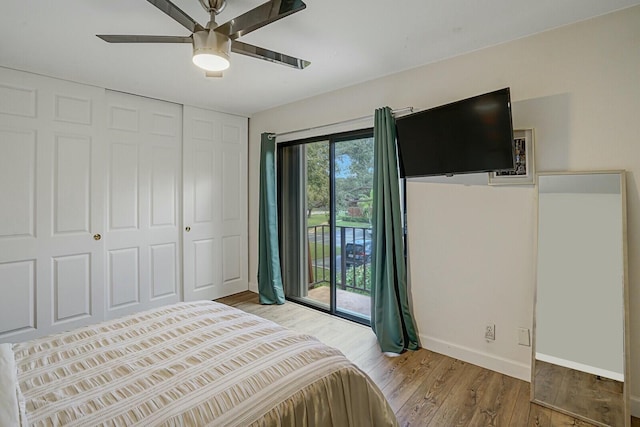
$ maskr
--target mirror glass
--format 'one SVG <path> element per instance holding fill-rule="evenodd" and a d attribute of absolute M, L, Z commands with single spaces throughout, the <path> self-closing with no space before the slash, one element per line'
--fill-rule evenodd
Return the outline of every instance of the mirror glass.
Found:
<path fill-rule="evenodd" d="M 538 235 L 534 354 L 532 376 L 532 401 L 599 425 L 624 426 L 629 424 L 628 399 L 626 395 L 627 361 L 625 349 L 626 312 L 625 235 L 626 207 L 624 172 L 578 173 L 540 174 L 538 178 Z"/>

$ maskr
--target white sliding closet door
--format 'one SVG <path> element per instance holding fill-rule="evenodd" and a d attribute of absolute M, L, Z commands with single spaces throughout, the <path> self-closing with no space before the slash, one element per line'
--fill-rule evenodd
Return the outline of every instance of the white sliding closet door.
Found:
<path fill-rule="evenodd" d="M 104 313 L 103 274 L 103 241 L 97 236 L 104 232 L 103 145 L 100 139 L 103 126 L 105 91 L 101 89 L 1 68 L 0 70 L 0 341 L 18 341 L 91 323 L 102 319 Z"/>
<path fill-rule="evenodd" d="M 247 145 L 248 119 L 240 117 L 184 106 L 184 164 L 183 204 L 184 222 L 183 238 L 184 248 L 184 297 L 185 301 L 201 299 L 209 300 L 243 291 L 248 289 L 247 210 Z"/>
<path fill-rule="evenodd" d="M 106 257 L 106 318 L 112 318 L 142 310 L 180 301 L 181 255 L 180 233 L 181 215 L 181 165 L 182 109 L 181 105 L 111 91 L 107 91 L 107 172 L 107 226 L 105 235 Z"/>

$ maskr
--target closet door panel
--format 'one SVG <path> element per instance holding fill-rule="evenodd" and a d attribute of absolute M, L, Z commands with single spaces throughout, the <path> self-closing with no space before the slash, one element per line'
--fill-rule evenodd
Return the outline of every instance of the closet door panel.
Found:
<path fill-rule="evenodd" d="M 240 280 L 242 279 L 242 259 L 247 255 L 242 253 L 243 244 L 240 236 L 231 236 L 222 238 L 223 246 L 223 279 L 224 283 L 228 283 Z"/>
<path fill-rule="evenodd" d="M 194 274 L 194 280 L 192 293 L 196 295 L 205 293 L 209 293 L 215 295 L 222 282 L 221 279 L 221 265 L 220 258 L 221 254 L 220 243 L 220 239 L 212 238 L 207 239 L 197 240 L 192 241 L 193 249 L 193 261 L 189 264 Z M 206 295 L 194 299 L 207 299 Z"/>
<path fill-rule="evenodd" d="M 107 303 L 110 310 L 137 305 L 140 303 L 139 252 L 139 247 L 126 247 L 124 248 L 108 250 L 108 292 Z"/>
<path fill-rule="evenodd" d="M 184 300 L 214 299 L 248 289 L 247 272 L 248 266 L 247 251 L 247 119 L 192 107 L 184 107 L 184 173 L 183 196 L 184 228 L 183 232 L 184 250 Z"/>
<path fill-rule="evenodd" d="M 109 157 L 108 178 L 108 231 L 105 242 L 108 256 L 107 301 L 107 317 L 111 318 L 179 301 L 181 297 L 179 284 L 181 275 L 180 213 L 182 164 L 181 153 L 182 123 L 182 106 L 175 104 L 114 92 L 107 92 L 108 125 L 107 130 Z"/>
<path fill-rule="evenodd" d="M 0 324 L 2 328 L 2 336 L 7 337 L 21 336 L 20 334 L 36 332 L 37 322 L 35 297 L 36 293 L 35 271 L 36 259 L 26 259 L 19 261 L 0 263 L 0 291 L 4 297 L 0 300 Z"/>
<path fill-rule="evenodd" d="M 91 168 L 92 146 L 90 137 L 76 135 L 56 135 L 55 140 L 53 196 L 54 200 L 54 231 L 54 235 L 77 233 L 90 233 L 91 213 L 91 183 L 92 179 Z"/>
<path fill-rule="evenodd" d="M 177 275 L 178 269 L 178 262 L 179 256 L 176 243 L 169 243 L 150 246 L 150 252 L 151 274 L 150 280 L 151 284 L 151 299 L 153 300 L 170 295 L 178 294 L 179 290 L 179 284 Z"/>
<path fill-rule="evenodd" d="M 37 113 L 37 82 L 21 80 L 18 74 L 7 70 L 0 69 L 0 291 L 4 297 L 0 299 L 0 341 L 18 340 L 25 336 L 35 336 L 38 332 L 36 269 L 38 260 L 37 247 L 37 213 L 36 209 L 37 193 L 36 178 L 37 162 L 36 158 L 39 126 L 36 121 Z"/>
<path fill-rule="evenodd" d="M 103 242 L 92 237 L 104 232 L 102 147 L 101 138 L 104 127 L 104 90 L 26 73 L 0 68 L 0 286 L 4 296 L 0 301 L 0 341 L 18 341 L 90 323 L 101 319 L 103 315 Z"/>
<path fill-rule="evenodd" d="M 158 147 L 152 147 L 151 158 L 151 185 L 150 192 L 151 208 L 150 227 L 155 229 L 166 227 L 177 227 L 176 217 L 177 213 L 177 196 L 178 192 L 177 185 L 179 181 L 179 176 L 180 168 L 175 159 L 180 157 L 180 152 L 176 148 Z"/>
<path fill-rule="evenodd" d="M 217 152 L 216 135 L 219 135 L 219 121 L 216 115 L 210 112 L 185 106 L 185 118 L 184 159 L 183 210 L 185 227 L 183 235 L 184 249 L 183 259 L 184 269 L 184 292 L 185 300 L 214 299 L 221 294 L 220 288 L 222 281 L 220 256 L 222 251 L 220 238 L 221 216 L 221 160 Z"/>
<path fill-rule="evenodd" d="M 36 134 L 35 130 L 22 129 L 18 130 L 2 127 L 0 131 L 0 197 L 4 209 L 0 209 L 0 239 L 19 238 L 35 238 L 35 230 L 36 214 L 35 210 L 36 194 Z"/>
<path fill-rule="evenodd" d="M 104 166 L 102 160 L 104 156 L 104 90 L 47 78 L 38 93 L 38 122 L 41 127 L 38 134 L 37 161 L 37 224 L 38 258 L 37 271 L 38 329 L 48 329 L 47 333 L 61 331 L 102 320 L 104 313 L 104 284 L 103 241 L 93 237 L 104 234 Z"/>
<path fill-rule="evenodd" d="M 121 142 L 122 138 L 116 136 L 109 145 L 109 188 L 108 192 L 109 214 L 109 231 L 131 230 L 135 231 L 139 230 L 139 179 L 140 173 L 139 169 L 140 161 L 137 143 L 129 143 Z"/>
<path fill-rule="evenodd" d="M 91 253 L 85 253 L 82 254 L 53 257 L 53 274 L 54 300 L 53 305 L 54 309 L 53 313 L 54 323 L 66 322 L 75 319 L 90 316 L 92 312 L 91 303 Z"/>
<path fill-rule="evenodd" d="M 2 79 L 0 83 L 0 114 L 5 115 L 9 115 L 21 117 L 36 118 L 37 114 L 36 99 L 37 101 L 37 91 L 36 84 L 32 84 L 31 81 L 24 81 L 28 78 L 23 78 L 14 71 L 6 69 L 1 69 Z"/>
<path fill-rule="evenodd" d="M 240 132 L 232 132 L 228 130 L 225 135 L 235 137 L 231 139 L 227 139 L 222 148 L 223 169 L 222 178 L 223 183 L 222 202 L 222 236 L 224 257 L 223 262 L 223 285 L 230 290 L 240 288 L 248 284 L 247 269 L 245 261 L 248 255 L 247 238 L 247 178 L 246 153 L 241 149 Z M 226 129 L 235 129 L 237 128 L 227 124 Z"/>
<path fill-rule="evenodd" d="M 223 220 L 227 225 L 231 225 L 238 229 L 242 220 L 242 214 L 241 198 L 243 194 L 242 189 L 244 179 L 240 175 L 243 170 L 243 159 L 241 159 L 239 150 L 232 148 L 225 148 L 222 152 L 222 177 L 223 185 L 222 200 Z"/>

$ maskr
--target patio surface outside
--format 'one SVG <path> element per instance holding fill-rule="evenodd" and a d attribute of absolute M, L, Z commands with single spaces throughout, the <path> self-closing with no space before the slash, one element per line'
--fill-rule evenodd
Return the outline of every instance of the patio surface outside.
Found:
<path fill-rule="evenodd" d="M 371 313 L 371 301 L 369 296 L 358 294 L 340 289 L 337 289 L 337 293 L 336 297 L 337 301 L 337 305 L 340 310 L 346 310 L 361 314 L 369 318 Z M 327 286 L 321 286 L 308 290 L 308 298 L 322 303 L 328 306 L 330 302 L 330 288 Z"/>

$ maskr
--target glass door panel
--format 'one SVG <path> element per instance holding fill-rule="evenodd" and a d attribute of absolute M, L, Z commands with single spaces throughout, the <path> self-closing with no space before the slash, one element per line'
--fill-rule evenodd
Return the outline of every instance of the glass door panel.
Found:
<path fill-rule="evenodd" d="M 279 178 L 281 215 L 280 220 L 282 273 L 286 296 L 293 299 L 298 299 L 329 310 L 331 298 L 331 255 L 330 196 L 330 146 L 328 140 L 304 144 L 287 146 L 279 149 Z"/>
<path fill-rule="evenodd" d="M 337 140 L 334 146 L 334 203 L 336 231 L 335 245 L 336 263 L 336 310 L 354 316 L 370 319 L 371 262 L 372 244 L 371 221 L 373 186 L 373 138 Z"/>
<path fill-rule="evenodd" d="M 328 312 L 368 323 L 370 317 L 371 253 L 373 246 L 371 229 L 372 188 L 373 176 L 373 137 L 354 136 L 278 146 L 278 185 L 281 257 L 283 282 L 287 298 L 316 307 Z"/>

